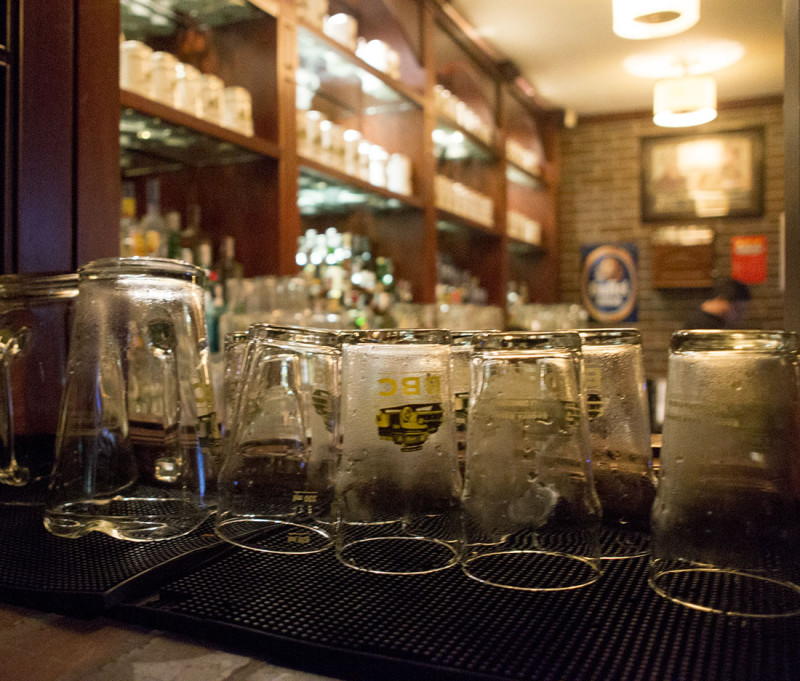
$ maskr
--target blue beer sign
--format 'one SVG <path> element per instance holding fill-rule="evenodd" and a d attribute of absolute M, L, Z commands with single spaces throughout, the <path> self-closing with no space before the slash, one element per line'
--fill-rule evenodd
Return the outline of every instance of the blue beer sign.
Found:
<path fill-rule="evenodd" d="M 631 243 L 619 244 L 589 244 L 581 246 L 582 264 L 581 287 L 582 302 L 593 320 L 604 324 L 637 321 L 638 309 L 638 275 L 637 270 L 638 254 L 636 245 Z"/>

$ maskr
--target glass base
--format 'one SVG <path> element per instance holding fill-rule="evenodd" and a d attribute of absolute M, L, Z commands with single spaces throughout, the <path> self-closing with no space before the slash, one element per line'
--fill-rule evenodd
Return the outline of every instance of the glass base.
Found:
<path fill-rule="evenodd" d="M 657 560 L 651 567 L 650 586 L 660 595 L 671 601 L 699 611 L 745 617 L 768 618 L 794 616 L 800 614 L 800 586 L 791 582 L 742 571 L 689 564 L 681 561 L 671 561 L 667 564 Z"/>
<path fill-rule="evenodd" d="M 482 583 L 503 588 L 536 592 L 572 590 L 585 587 L 597 581 L 601 575 L 599 560 L 555 552 L 524 550 L 515 551 L 493 551 L 472 556 L 462 560 L 462 570 L 469 577 Z"/>
<path fill-rule="evenodd" d="M 600 535 L 600 557 L 604 560 L 620 560 L 644 557 L 650 554 L 650 535 L 645 532 L 627 528 L 623 525 L 607 525 L 602 528 Z"/>
<path fill-rule="evenodd" d="M 457 564 L 458 560 L 456 547 L 447 542 L 432 538 L 409 536 L 372 536 L 339 543 L 336 552 L 337 558 L 342 564 L 357 570 L 379 574 L 400 575 L 428 574 L 451 568 Z"/>
<path fill-rule="evenodd" d="M 321 552 L 329 548 L 333 541 L 330 533 L 321 527 L 268 518 L 236 516 L 238 517 L 218 517 L 214 532 L 223 540 L 246 549 L 275 554 L 308 554 Z"/>
<path fill-rule="evenodd" d="M 182 500 L 141 498 L 126 498 L 109 501 L 66 503 L 46 508 L 44 514 L 44 526 L 51 534 L 66 538 L 78 538 L 94 531 L 101 532 L 118 539 L 143 542 L 167 540 L 186 535 L 201 525 L 209 514 L 208 510 Z"/>

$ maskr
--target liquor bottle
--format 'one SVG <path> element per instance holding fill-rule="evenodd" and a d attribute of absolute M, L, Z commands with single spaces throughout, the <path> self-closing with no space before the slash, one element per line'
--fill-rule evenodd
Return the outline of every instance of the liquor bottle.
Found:
<path fill-rule="evenodd" d="M 134 183 L 130 181 L 125 181 L 122 185 L 121 214 L 120 221 L 120 251 L 122 257 L 129 257 L 137 255 L 142 248 L 142 236 L 136 220 L 136 216 L 137 208 Z"/>
<path fill-rule="evenodd" d="M 167 229 L 166 252 L 166 257 L 178 260 L 182 259 L 182 240 L 180 228 L 180 213 L 177 211 L 170 211 L 165 216 L 165 221 Z"/>
<path fill-rule="evenodd" d="M 239 298 L 238 293 L 241 288 L 240 284 L 243 276 L 243 266 L 235 259 L 235 239 L 231 236 L 225 236 L 222 240 L 219 259 L 215 267 L 218 282 L 221 286 L 224 305 L 227 309 L 235 311 Z"/>
<path fill-rule="evenodd" d="M 167 229 L 166 223 L 161 214 L 160 205 L 160 179 L 154 177 L 147 180 L 146 190 L 147 196 L 147 203 L 146 212 L 141 221 L 140 226 L 144 240 L 144 252 L 136 254 L 166 257 Z"/>

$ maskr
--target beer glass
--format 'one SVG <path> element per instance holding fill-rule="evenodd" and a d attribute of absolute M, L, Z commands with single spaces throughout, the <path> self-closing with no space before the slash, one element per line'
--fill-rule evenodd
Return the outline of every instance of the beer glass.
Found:
<path fill-rule="evenodd" d="M 450 377 L 450 333 L 442 330 L 378 330 L 347 339 L 342 348 L 342 450 L 336 478 L 336 495 L 340 519 L 336 541 L 336 555 L 343 564 L 356 569 L 383 574 L 424 574 L 456 565 L 460 532 L 460 475 L 458 470 Z"/>
<path fill-rule="evenodd" d="M 44 518 L 45 527 L 55 535 L 73 538 L 95 530 L 117 538 L 135 541 L 162 540 L 186 534 L 201 524 L 212 508 L 219 437 L 208 365 L 208 350 L 203 311 L 203 271 L 193 266 L 161 258 L 111 258 L 92 262 L 79 269 L 79 291 L 56 445 L 55 461 L 47 495 Z"/>
<path fill-rule="evenodd" d="M 224 362 L 223 375 L 223 403 L 221 419 L 223 436 L 227 437 L 235 410 L 236 402 L 240 392 L 241 383 L 249 337 L 247 332 L 231 332 L 225 335 L 223 347 L 223 358 Z"/>
<path fill-rule="evenodd" d="M 652 514 L 652 542 L 650 582 L 655 591 L 671 600 L 702 611 L 757 617 L 794 615 L 800 613 L 800 397 L 798 393 L 798 339 L 795 334 L 778 331 L 681 331 L 672 336 L 668 363 L 666 412 L 663 429 L 660 478 Z"/>
<path fill-rule="evenodd" d="M 495 586 L 530 591 L 556 591 L 585 587 L 600 577 L 600 505 L 592 480 L 585 409 L 581 394 L 581 339 L 577 332 L 541 333 L 514 332 L 478 335 L 473 339 L 472 388 L 467 436 L 466 475 L 462 499 L 465 517 L 465 542 L 461 562 L 463 571 L 472 579 Z"/>
<path fill-rule="evenodd" d="M 586 398 L 593 474 L 603 513 L 602 558 L 617 559 L 646 555 L 649 550 L 649 525 L 651 508 L 655 493 L 655 480 L 652 470 L 652 453 L 650 437 L 649 404 L 646 389 L 640 331 L 633 329 L 580 330 L 584 363 L 584 391 Z"/>
<path fill-rule="evenodd" d="M 457 451 L 460 470 L 463 477 L 466 458 L 466 435 L 470 390 L 470 361 L 472 354 L 471 340 L 477 331 L 456 331 L 451 333 L 452 338 L 451 357 L 451 380 L 454 404 L 454 415 L 456 430 Z"/>
<path fill-rule="evenodd" d="M 55 437 L 62 391 L 66 376 L 67 353 L 78 283 L 77 274 L 0 275 L 0 504 L 43 504 L 48 479 L 53 463 Z"/>
<path fill-rule="evenodd" d="M 248 331 L 248 347 L 235 410 L 232 417 L 227 457 L 220 476 L 220 501 L 215 532 L 225 540 L 246 548 L 270 553 L 305 554 L 321 551 L 331 546 L 333 527 L 332 507 L 335 469 L 338 452 L 339 369 L 340 356 L 337 332 L 309 328 L 255 324 Z"/>

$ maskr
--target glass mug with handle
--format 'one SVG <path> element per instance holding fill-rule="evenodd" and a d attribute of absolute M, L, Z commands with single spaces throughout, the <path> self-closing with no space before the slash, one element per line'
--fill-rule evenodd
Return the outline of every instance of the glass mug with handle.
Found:
<path fill-rule="evenodd" d="M 69 356 L 67 377 L 56 444 L 55 461 L 45 504 L 44 525 L 54 535 L 75 539 L 95 530 L 116 538 L 134 541 L 164 540 L 183 535 L 198 527 L 213 508 L 219 450 L 219 434 L 208 364 L 208 348 L 203 311 L 203 271 L 191 265 L 161 258 L 111 258 L 91 262 L 79 269 L 79 294 Z"/>
<path fill-rule="evenodd" d="M 0 504 L 42 504 L 52 466 L 61 397 L 66 377 L 66 367 L 73 314 L 78 291 L 78 276 L 73 274 L 28 274 L 0 276 L 0 418 Z"/>

